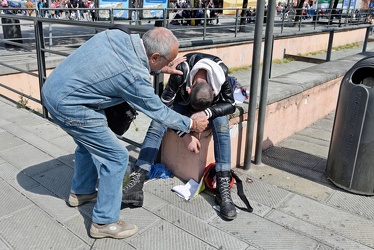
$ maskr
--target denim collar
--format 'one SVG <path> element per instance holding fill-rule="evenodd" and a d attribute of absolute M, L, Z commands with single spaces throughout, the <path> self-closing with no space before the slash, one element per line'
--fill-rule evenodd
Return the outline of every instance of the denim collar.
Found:
<path fill-rule="evenodd" d="M 148 71 L 150 71 L 150 68 L 147 55 L 144 47 L 142 39 L 139 38 L 141 37 L 137 34 L 132 34 L 130 35 L 134 50 L 140 60 L 144 66 L 148 68 Z"/>

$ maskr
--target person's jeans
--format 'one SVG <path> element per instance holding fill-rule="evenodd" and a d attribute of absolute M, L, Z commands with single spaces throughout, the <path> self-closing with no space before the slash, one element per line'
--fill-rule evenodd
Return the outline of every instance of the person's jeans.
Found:
<path fill-rule="evenodd" d="M 75 162 L 74 173 L 72 181 L 71 192 L 77 194 L 89 194 L 95 192 L 99 176 L 100 176 L 98 186 L 99 191 L 96 204 L 93 210 L 92 222 L 101 224 L 109 224 L 119 220 L 119 214 L 121 203 L 123 178 L 128 164 L 128 152 L 124 144 L 111 131 L 107 129 L 106 120 L 102 119 L 85 120 L 82 124 L 73 123 L 69 124 L 65 122 L 60 121 L 58 117 L 54 114 L 52 109 L 51 115 L 54 121 L 65 131 L 72 136 L 77 145 L 75 152 Z M 112 209 L 116 207 L 119 209 Z"/>
<path fill-rule="evenodd" d="M 212 130 L 212 134 L 214 142 L 214 153 L 216 165 L 216 171 L 230 171 L 231 167 L 231 148 L 230 131 L 228 117 L 226 116 L 221 116 L 210 120 L 209 124 Z M 152 121 L 149 127 L 141 148 L 138 159 L 135 165 L 145 170 L 150 171 L 151 166 L 156 158 L 164 135 L 167 129 L 165 126 L 153 120 Z M 173 109 L 177 112 L 189 116 L 191 115 L 190 111 L 190 107 L 181 105 L 174 103 Z"/>

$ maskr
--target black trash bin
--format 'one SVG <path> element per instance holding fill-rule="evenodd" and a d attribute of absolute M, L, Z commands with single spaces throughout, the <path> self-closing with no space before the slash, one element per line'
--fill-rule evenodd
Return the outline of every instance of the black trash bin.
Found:
<path fill-rule="evenodd" d="M 374 87 L 374 57 L 367 57 L 356 63 L 345 75 L 342 81 L 339 94 L 328 157 L 327 162 L 326 177 L 337 186 L 350 192 L 365 195 L 374 195 Z"/>
<path fill-rule="evenodd" d="M 22 35 L 20 25 L 20 21 L 16 19 L 6 18 L 1 18 L 3 34 L 4 39 L 6 39 L 9 41 L 20 43 L 23 43 L 22 39 Z M 5 43 L 5 47 L 15 47 L 14 45 L 6 44 Z"/>

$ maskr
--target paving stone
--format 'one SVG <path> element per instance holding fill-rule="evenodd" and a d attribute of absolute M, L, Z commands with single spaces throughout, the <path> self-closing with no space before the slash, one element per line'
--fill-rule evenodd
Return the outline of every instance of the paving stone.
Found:
<path fill-rule="evenodd" d="M 312 142 L 300 140 L 294 136 L 293 138 L 289 138 L 286 140 L 278 144 L 277 146 L 283 147 L 287 148 L 301 151 L 306 153 L 324 158 L 327 158 L 329 146 L 327 145 L 319 145 Z"/>
<path fill-rule="evenodd" d="M 97 239 L 93 245 L 92 249 L 109 249 L 118 250 L 116 249 L 123 250 L 131 250 L 138 249 L 134 247 L 133 248 L 132 244 L 127 243 L 125 240 L 112 239 L 108 238 L 104 238 L 104 239 Z M 153 247 L 150 249 L 158 249 Z M 141 247 L 139 248 L 140 250 L 141 248 Z"/>
<path fill-rule="evenodd" d="M 319 244 L 319 242 L 282 226 L 251 213 L 239 213 L 236 219 L 232 221 L 225 221 L 219 218 L 214 219 L 210 224 L 224 231 L 253 246 L 262 249 L 273 249 L 277 250 L 284 249 L 316 249 Z"/>
<path fill-rule="evenodd" d="M 26 143 L 17 137 L 7 132 L 3 131 L 4 132 L 0 132 L 0 138 L 1 136 L 0 145 L 0 152 L 3 151 L 5 151 L 13 148 L 18 147 L 25 144 Z"/>
<path fill-rule="evenodd" d="M 63 148 L 67 146 L 65 145 L 61 145 L 57 144 L 57 145 L 53 144 L 54 139 L 48 141 L 37 135 L 36 135 L 25 129 L 16 125 L 12 124 L 11 126 L 7 126 L 5 129 L 9 132 L 15 135 L 16 135 L 22 140 L 28 143 L 33 145 L 37 148 L 50 155 L 54 157 L 59 157 L 65 155 L 70 153 Z"/>
<path fill-rule="evenodd" d="M 39 183 L 34 180 L 29 176 L 15 167 L 8 163 L 3 163 L 5 164 L 0 164 L 0 177 L 13 187 L 17 189 L 18 191 L 27 190 L 31 188 L 33 188 L 40 185 Z"/>
<path fill-rule="evenodd" d="M 214 201 L 212 197 L 206 197 L 206 200 L 203 196 L 199 195 L 188 201 L 185 200 L 170 190 L 175 186 L 180 185 L 185 185 L 182 181 L 177 178 L 169 178 L 167 179 L 156 179 L 149 182 L 145 185 L 144 190 L 152 194 L 169 203 L 174 205 L 180 209 L 187 212 L 192 214 L 200 218 L 205 218 L 203 219 L 212 218 L 218 215 L 216 213 L 212 208 Z"/>
<path fill-rule="evenodd" d="M 373 249 L 366 246 L 336 234 L 333 232 L 328 230 L 309 223 L 302 220 L 281 212 L 274 210 L 265 218 L 280 225 L 291 230 L 298 232 L 318 241 L 324 244 L 324 246 L 319 245 L 321 246 L 317 249 L 368 249 L 366 250 Z"/>
<path fill-rule="evenodd" d="M 295 195 L 294 197 L 281 205 L 278 209 L 294 217 L 319 227 L 327 229 L 345 238 L 356 241 L 369 247 L 374 247 L 374 239 L 372 231 L 367 229 L 373 227 L 373 221 L 346 211 L 337 209 L 331 206 L 329 206 L 301 196 Z"/>
<path fill-rule="evenodd" d="M 322 145 L 326 145 L 325 143 L 326 141 L 328 146 L 329 144 L 330 139 L 331 135 L 331 132 L 315 128 L 313 128 L 312 126 L 305 129 L 298 133 L 296 134 L 300 135 L 305 136 L 308 138 L 314 138 L 322 141 L 321 144 Z"/>
<path fill-rule="evenodd" d="M 48 190 L 50 191 L 57 196 L 65 200 L 66 200 L 70 192 L 71 186 L 71 182 L 73 174 L 73 169 L 63 164 L 61 166 L 54 168 L 50 170 L 34 176 L 33 179 L 34 179 L 44 187 Z"/>
<path fill-rule="evenodd" d="M 26 127 L 41 124 L 45 123 L 46 121 L 45 119 L 37 115 L 30 115 L 29 112 L 31 111 L 27 111 L 20 115 L 8 118 L 7 120 L 13 124 L 14 125 L 16 125 L 20 127 Z"/>
<path fill-rule="evenodd" d="M 330 197 L 326 203 L 330 205 L 332 205 L 338 208 L 346 210 L 361 216 L 363 216 L 369 219 L 374 219 L 374 197 L 372 196 L 364 196 L 352 194 L 344 191 L 338 190 L 337 189 Z"/>
<path fill-rule="evenodd" d="M 55 124 L 46 121 L 45 123 L 25 127 L 25 129 L 34 134 L 48 141 L 58 137 L 60 137 L 66 134 L 60 127 Z"/>
<path fill-rule="evenodd" d="M 85 243 L 65 228 L 59 223 L 37 207 L 33 205 L 25 209 L 20 210 L 7 217 L 0 220 L 0 233 L 13 249 L 74 249 L 84 245 Z"/>
<path fill-rule="evenodd" d="M 83 214 L 79 213 L 73 217 L 63 223 L 66 227 L 81 239 L 89 246 L 93 246 L 95 239 L 94 239 L 89 236 L 89 232 L 91 223 L 91 218 L 90 218 Z M 80 208 L 79 206 L 76 210 L 80 212 Z"/>
<path fill-rule="evenodd" d="M 263 164 L 256 166 L 256 165 L 251 168 L 247 174 L 251 181 L 257 181 L 266 182 L 271 185 L 275 185 L 280 188 L 287 190 L 293 193 L 297 193 L 305 196 L 319 201 L 323 201 L 327 199 L 331 194 L 334 190 L 332 185 L 329 187 L 322 184 L 317 183 L 307 179 L 301 178 L 298 176 L 288 172 L 269 166 Z M 251 192 L 251 188 L 249 186 L 248 191 Z"/>
<path fill-rule="evenodd" d="M 186 250 L 189 249 L 217 249 L 203 241 L 195 237 L 181 229 L 162 220 L 158 225 L 154 226 L 136 237 L 134 237 L 128 241 L 135 249 L 151 249 L 155 250 L 176 249 Z"/>
<path fill-rule="evenodd" d="M 0 200 L 3 201 L 1 206 L 0 213 L 0 220 L 5 217 L 5 218 L 11 214 L 19 210 L 32 205 L 32 202 L 28 199 L 18 192 L 7 183 L 4 180 L 0 179 Z"/>
<path fill-rule="evenodd" d="M 24 144 L 18 147 L 6 150 L 0 151 L 0 156 L 13 165 L 19 169 L 29 168 L 31 167 L 35 167 L 38 165 L 48 161 L 52 161 L 53 159 L 52 157 L 40 150 L 29 144 Z"/>
<path fill-rule="evenodd" d="M 271 208 L 275 207 L 283 200 L 291 194 L 289 191 L 283 189 L 271 184 L 254 179 L 249 183 L 247 183 L 246 179 L 251 177 L 245 171 L 238 170 L 242 177 L 243 184 L 243 188 L 247 198 L 265 205 Z"/>
<path fill-rule="evenodd" d="M 40 208 L 58 221 L 62 222 L 66 221 L 75 216 L 79 213 L 78 210 L 68 206 L 65 200 L 60 198 L 56 196 L 45 188 L 41 186 L 36 187 L 22 192 L 25 196 L 31 200 Z"/>
<path fill-rule="evenodd" d="M 182 212 L 174 207 L 170 205 L 168 205 L 156 211 L 156 214 L 174 225 L 182 229 L 198 238 L 219 249 L 247 249 L 248 244 L 243 242 L 239 240 L 233 236 L 216 229 L 202 220 L 195 217 L 189 214 Z"/>

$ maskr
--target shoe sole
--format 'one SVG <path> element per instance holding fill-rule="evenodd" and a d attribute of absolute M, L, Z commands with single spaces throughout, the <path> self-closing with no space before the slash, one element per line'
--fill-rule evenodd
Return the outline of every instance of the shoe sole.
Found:
<path fill-rule="evenodd" d="M 134 225 L 134 229 L 132 230 L 128 230 L 125 235 L 113 235 L 104 233 L 100 233 L 92 232 L 90 230 L 90 236 L 93 238 L 99 239 L 102 238 L 107 238 L 122 239 L 130 237 L 134 235 L 138 232 L 138 230 L 137 226 Z"/>
<path fill-rule="evenodd" d="M 229 220 L 234 220 L 237 216 L 237 215 L 230 217 L 225 215 L 221 213 L 220 214 L 224 219 Z"/>
<path fill-rule="evenodd" d="M 126 204 L 135 206 L 140 207 L 144 206 L 143 205 L 143 201 L 129 200 L 123 200 L 122 202 Z"/>

